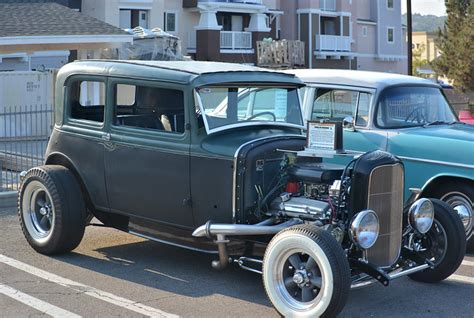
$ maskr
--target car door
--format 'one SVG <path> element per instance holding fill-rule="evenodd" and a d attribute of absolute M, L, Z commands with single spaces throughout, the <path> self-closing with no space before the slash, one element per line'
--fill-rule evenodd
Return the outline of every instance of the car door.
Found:
<path fill-rule="evenodd" d="M 108 203 L 106 191 L 106 185 L 104 173 L 104 149 L 102 145 L 102 138 L 106 132 L 104 117 L 106 101 L 106 78 L 100 76 L 82 75 L 74 75 L 66 80 L 65 97 L 65 119 L 64 123 L 61 127 L 60 137 L 54 143 L 50 143 L 48 147 L 48 152 L 53 153 L 57 152 L 67 154 L 67 156 L 72 163 L 89 193 L 94 208 L 103 211 L 108 211 Z"/>
<path fill-rule="evenodd" d="M 185 99 L 184 88 L 173 84 L 147 81 L 110 79 L 109 84 L 109 94 L 113 103 L 109 108 L 110 130 L 109 139 L 105 144 L 105 162 L 108 197 L 111 211 L 161 223 L 189 227 L 193 227 L 192 209 L 190 205 L 189 131 L 185 129 Z"/>
<path fill-rule="evenodd" d="M 387 146 L 387 134 L 385 131 L 371 128 L 370 121 L 371 115 L 371 107 L 374 97 L 374 91 L 369 89 L 340 87 L 338 86 L 314 86 L 306 90 L 305 104 L 306 118 L 310 120 L 327 120 L 333 122 L 340 122 L 347 118 L 354 122 L 354 128 L 345 128 L 343 134 L 343 146 L 346 151 L 360 153 L 378 149 L 385 150 Z M 344 164 L 351 159 L 339 156 L 328 161 Z"/>

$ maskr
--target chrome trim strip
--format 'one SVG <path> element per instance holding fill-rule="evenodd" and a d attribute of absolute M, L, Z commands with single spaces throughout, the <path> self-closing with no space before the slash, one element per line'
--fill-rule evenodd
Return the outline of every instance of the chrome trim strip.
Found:
<path fill-rule="evenodd" d="M 403 160 L 406 160 L 420 162 L 435 164 L 443 165 L 448 166 L 464 168 L 470 169 L 474 169 L 474 165 L 465 164 L 459 163 L 446 162 L 435 160 L 425 159 L 409 157 L 401 156 L 396 156 L 399 158 Z"/>
<path fill-rule="evenodd" d="M 167 241 L 159 239 L 143 234 L 133 231 L 128 231 L 128 233 L 136 236 L 151 240 L 156 242 L 161 243 L 172 246 L 190 250 L 203 253 L 212 254 L 218 254 L 218 251 L 213 251 L 196 248 L 180 244 Z"/>
<path fill-rule="evenodd" d="M 236 193 L 237 179 L 236 181 L 237 173 L 237 166 L 238 156 L 241 150 L 248 145 L 253 143 L 267 139 L 279 138 L 284 137 L 299 137 L 303 139 L 306 138 L 302 135 L 290 134 L 286 135 L 277 135 L 258 138 L 247 142 L 243 144 L 238 147 L 234 154 L 233 176 L 232 191 L 232 221 L 235 225 L 236 221 Z"/>
<path fill-rule="evenodd" d="M 397 156 L 399 155 L 393 154 L 400 159 L 405 160 L 419 162 L 427 163 L 436 164 L 455 167 L 471 169 L 474 169 L 474 165 L 458 163 L 448 162 L 446 162 L 435 160 L 418 158 L 402 156 Z M 349 156 L 354 155 L 360 154 L 364 154 L 365 152 L 358 151 L 354 150 L 346 150 L 346 153 L 341 155 Z"/>

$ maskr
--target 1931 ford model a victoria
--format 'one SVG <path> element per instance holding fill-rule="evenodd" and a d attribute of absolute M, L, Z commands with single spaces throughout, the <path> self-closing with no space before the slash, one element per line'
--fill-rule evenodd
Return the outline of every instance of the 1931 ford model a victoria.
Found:
<path fill-rule="evenodd" d="M 371 152 L 354 159 L 345 167 L 323 164 L 316 158 L 298 156 L 305 145 L 298 92 L 301 82 L 291 75 L 231 64 L 196 62 L 80 61 L 64 66 L 58 74 L 56 93 L 56 124 L 47 149 L 45 165 L 31 169 L 25 174 L 19 194 L 19 214 L 24 234 L 30 245 L 40 253 L 52 254 L 70 251 L 80 243 L 87 223 L 93 215 L 106 225 L 146 238 L 219 255 L 212 265 L 221 270 L 232 261 L 247 269 L 262 273 L 264 286 L 270 300 L 281 315 L 302 317 L 334 316 L 343 309 L 350 287 L 378 281 L 387 286 L 392 279 L 407 275 L 418 281 L 435 282 L 445 279 L 458 268 L 464 255 L 465 239 L 462 223 L 453 210 L 442 201 L 414 198 L 403 208 L 404 167 L 400 160 L 388 153 L 379 151 Z"/>

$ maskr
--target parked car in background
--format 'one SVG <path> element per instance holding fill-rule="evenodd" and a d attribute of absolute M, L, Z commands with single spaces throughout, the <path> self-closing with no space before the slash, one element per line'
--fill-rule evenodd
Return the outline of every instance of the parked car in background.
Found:
<path fill-rule="evenodd" d="M 83 61 L 67 64 L 57 75 L 56 124 L 47 148 L 45 165 L 31 169 L 25 174 L 19 193 L 19 216 L 24 235 L 31 246 L 41 254 L 67 253 L 81 242 L 89 212 L 108 226 L 148 239 L 219 256 L 211 265 L 216 269 L 224 269 L 230 262 L 261 274 L 266 293 L 278 312 L 285 317 L 334 317 L 344 308 L 351 287 L 365 285 L 377 281 L 388 287 L 391 280 L 404 276 L 423 282 L 439 282 L 454 273 L 462 262 L 466 243 L 461 221 L 449 206 L 437 199 L 417 198 L 416 192 L 404 208 L 403 193 L 404 164 L 390 153 L 376 150 L 353 159 L 347 166 L 328 165 L 315 158 L 297 155 L 306 143 L 298 93 L 303 83 L 292 75 L 236 64 L 194 62 Z"/>
<path fill-rule="evenodd" d="M 464 122 L 468 124 L 474 125 L 474 117 L 470 110 L 459 111 L 459 117 L 460 121 Z"/>
<path fill-rule="evenodd" d="M 474 182 L 474 126 L 460 122 L 444 95 L 439 85 L 431 81 L 415 77 L 385 73 L 360 71 L 342 70 L 311 69 L 286 71 L 297 76 L 308 85 L 302 91 L 304 120 L 316 120 L 339 121 L 344 123 L 344 148 L 352 153 L 361 153 L 377 149 L 388 151 L 402 159 L 406 169 L 405 186 L 406 198 L 410 188 L 419 188 L 422 196 L 438 198 L 450 204 L 458 213 L 462 220 L 469 243 L 469 249 L 474 249 L 473 228 Z M 338 157 L 329 161 L 340 163 L 348 162 L 351 158 Z"/>

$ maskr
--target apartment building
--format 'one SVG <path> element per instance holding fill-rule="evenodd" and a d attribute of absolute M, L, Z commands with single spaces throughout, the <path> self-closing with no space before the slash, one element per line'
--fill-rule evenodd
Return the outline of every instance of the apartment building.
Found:
<path fill-rule="evenodd" d="M 104 21 L 122 28 L 132 28 L 138 26 L 149 28 L 158 27 L 181 38 L 183 52 L 198 60 L 207 60 L 246 63 L 256 63 L 256 42 L 268 37 L 275 39 L 300 40 L 305 42 L 305 58 L 306 66 L 312 68 L 337 68 L 370 70 L 403 73 L 407 73 L 406 32 L 401 19 L 401 0 L 82 0 L 82 11 Z"/>
<path fill-rule="evenodd" d="M 420 59 L 430 62 L 437 58 L 441 53 L 437 47 L 435 42 L 436 34 L 426 32 L 412 32 L 412 50 L 419 50 L 421 54 Z"/>
<path fill-rule="evenodd" d="M 402 24 L 401 13 L 401 0 L 306 0 L 290 1 L 280 0 L 280 9 L 285 12 L 280 21 L 282 27 L 281 36 L 288 39 L 299 39 L 306 43 L 307 58 L 306 66 L 310 68 L 338 68 L 367 70 L 403 73 L 407 73 L 407 63 L 406 30 Z"/>

